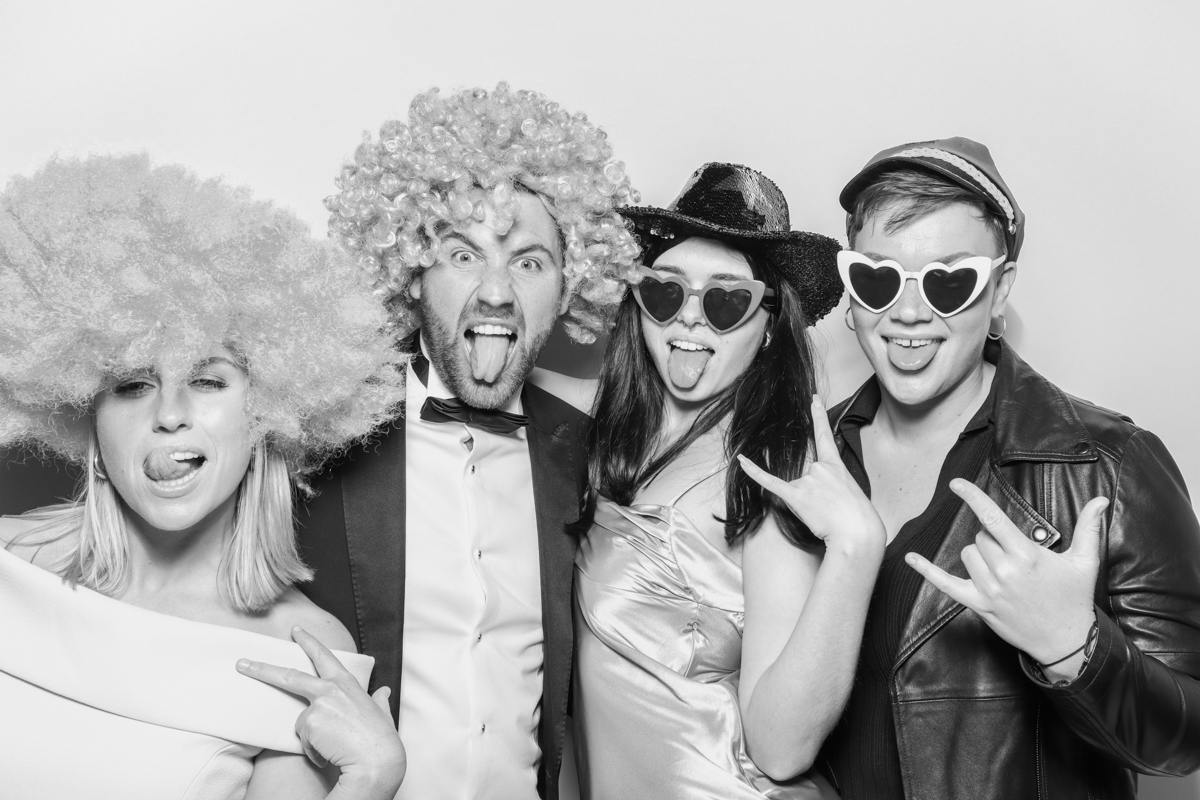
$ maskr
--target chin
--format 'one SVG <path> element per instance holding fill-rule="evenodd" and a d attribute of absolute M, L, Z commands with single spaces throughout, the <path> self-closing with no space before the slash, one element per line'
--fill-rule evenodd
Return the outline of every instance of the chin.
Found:
<path fill-rule="evenodd" d="M 463 401 L 470 406 L 482 409 L 498 408 L 504 405 L 518 389 L 524 379 L 525 375 L 517 375 L 515 370 L 509 368 L 490 384 L 480 382 L 470 377 L 465 378 L 455 386 L 448 387 Z"/>
<path fill-rule="evenodd" d="M 149 526 L 155 530 L 167 532 L 175 532 L 188 530 L 198 525 L 210 514 L 211 510 L 206 513 L 203 509 L 185 508 L 155 508 L 153 509 L 131 509 Z"/>
<path fill-rule="evenodd" d="M 434 364 L 447 387 L 458 397 L 467 404 L 477 408 L 497 408 L 504 405 L 520 387 L 532 368 L 533 361 L 523 348 L 513 354 L 509 361 L 491 383 L 478 380 L 473 376 L 469 362 L 461 355 L 448 365 Z"/>

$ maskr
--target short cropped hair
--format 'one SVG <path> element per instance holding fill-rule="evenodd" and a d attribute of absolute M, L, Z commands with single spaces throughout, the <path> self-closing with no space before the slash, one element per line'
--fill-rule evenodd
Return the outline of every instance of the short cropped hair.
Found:
<path fill-rule="evenodd" d="M 972 207 L 993 235 L 1000 253 L 1006 252 L 1006 233 L 1008 222 L 1001 214 L 994 210 L 976 193 L 931 171 L 915 168 L 903 167 L 883 172 L 856 196 L 851 212 L 847 216 L 847 238 L 852 248 L 856 236 L 869 220 L 883 214 L 887 215 L 883 221 L 883 230 L 890 234 L 902 229 L 913 221 L 951 204 L 962 203 Z"/>
<path fill-rule="evenodd" d="M 336 182 L 340 192 L 327 198 L 330 235 L 355 254 L 387 300 L 402 333 L 419 327 L 416 305 L 407 291 L 417 271 L 435 264 L 442 233 L 470 219 L 483 221 L 484 207 L 477 194 L 481 188 L 494 204 L 502 224 L 511 224 L 519 208 L 516 193 L 525 190 L 541 196 L 560 229 L 564 246 L 564 290 L 570 298 L 563 325 L 574 340 L 587 344 L 609 328 L 629 283 L 637 283 L 638 246 L 614 208 L 639 202 L 621 162 L 612 160 L 612 149 L 603 130 L 590 123 L 584 113 L 570 113 L 538 92 L 511 90 L 503 81 L 491 92 L 479 88 L 442 96 L 435 87 L 412 101 L 407 122 L 385 121 L 376 140 L 367 134 Z"/>

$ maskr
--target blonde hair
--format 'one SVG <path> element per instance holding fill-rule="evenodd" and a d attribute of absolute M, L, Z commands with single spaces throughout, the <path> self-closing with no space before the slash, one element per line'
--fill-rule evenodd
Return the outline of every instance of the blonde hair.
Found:
<path fill-rule="evenodd" d="M 399 411 L 404 395 L 404 358 L 396 351 L 396 328 L 354 261 L 331 244 L 314 240 L 297 217 L 216 180 L 201 181 L 180 166 L 152 167 L 146 155 L 51 161 L 31 177 L 13 179 L 0 197 L 0 447 L 22 444 L 86 465 L 86 474 L 75 502 L 34 511 L 36 538 L 46 541 L 78 534 L 77 547 L 56 566 L 64 577 L 107 594 L 119 592 L 128 580 L 127 532 L 121 502 L 112 485 L 95 471 L 94 398 L 115 378 L 169 365 L 185 375 L 219 343 L 233 352 L 247 374 L 246 413 L 256 459 L 239 487 L 235 528 L 220 568 L 219 583 L 231 604 L 245 612 L 266 610 L 288 585 L 312 577 L 295 551 L 290 476 L 300 483 L 328 457 L 365 438 Z"/>
<path fill-rule="evenodd" d="M 417 270 L 434 265 L 442 232 L 469 219 L 484 220 L 481 188 L 496 210 L 501 225 L 511 224 L 519 209 L 517 193 L 523 189 L 542 196 L 563 237 L 565 290 L 570 298 L 563 325 L 572 339 L 587 344 L 609 328 L 629 284 L 637 282 L 638 245 L 615 208 L 639 202 L 620 161 L 615 161 L 605 133 L 580 113 L 570 113 L 538 92 L 512 90 L 502 81 L 491 93 L 479 87 L 442 97 L 435 87 L 412 100 L 407 123 L 394 120 L 383 123 L 377 141 L 366 133 L 350 164 L 345 164 L 336 183 L 341 192 L 326 199 L 330 233 L 355 255 L 386 296 L 402 332 L 412 332 L 419 322 L 408 288 Z"/>
<path fill-rule="evenodd" d="M 239 611 L 252 614 L 267 611 L 290 585 L 311 580 L 313 573 L 300 559 L 294 537 L 292 487 L 285 458 L 261 442 L 255 448 L 250 467 L 238 488 L 234 529 L 223 554 L 217 576 L 219 592 Z M 38 523 L 9 544 L 37 546 L 76 536 L 75 545 L 48 567 L 71 583 L 83 585 L 106 595 L 119 595 L 127 586 L 129 578 L 128 532 L 119 496 L 110 482 L 96 470 L 97 446 L 93 443 L 77 497 L 72 501 L 34 510 L 24 516 Z"/>

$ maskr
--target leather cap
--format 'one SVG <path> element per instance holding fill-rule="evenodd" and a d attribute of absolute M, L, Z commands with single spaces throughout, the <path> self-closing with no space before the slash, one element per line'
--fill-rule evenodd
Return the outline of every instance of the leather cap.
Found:
<path fill-rule="evenodd" d="M 876 154 L 844 188 L 839 197 L 841 206 L 848 212 L 852 212 L 855 200 L 881 173 L 901 167 L 914 167 L 934 172 L 966 188 L 978 196 L 993 210 L 1008 221 L 1006 232 L 1006 243 L 1009 261 L 1016 261 L 1024 239 L 1025 217 L 1009 188 L 1001 176 L 988 148 L 984 145 L 964 137 L 951 138 L 909 143 L 886 149 Z"/>

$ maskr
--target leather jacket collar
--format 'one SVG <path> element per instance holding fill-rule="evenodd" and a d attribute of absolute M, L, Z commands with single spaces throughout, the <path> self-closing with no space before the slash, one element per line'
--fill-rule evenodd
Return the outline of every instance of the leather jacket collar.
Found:
<path fill-rule="evenodd" d="M 998 467 L 1016 461 L 1086 462 L 1098 460 L 1098 453 L 1094 443 L 1066 395 L 1025 363 L 1004 340 L 986 342 L 984 357 L 996 365 L 996 399 L 993 453 Z"/>

